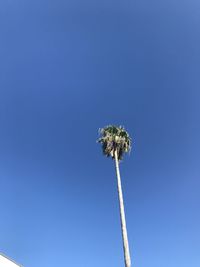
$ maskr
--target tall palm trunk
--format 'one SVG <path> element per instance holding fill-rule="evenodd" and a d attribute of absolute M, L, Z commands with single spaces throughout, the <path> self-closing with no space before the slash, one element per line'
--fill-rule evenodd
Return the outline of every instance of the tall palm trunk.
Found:
<path fill-rule="evenodd" d="M 120 174 L 119 167 L 118 154 L 116 149 L 115 152 L 115 163 L 117 179 L 118 191 L 119 203 L 120 211 L 121 225 L 123 242 L 124 256 L 125 263 L 125 267 L 131 267 L 131 262 L 129 248 L 127 232 L 126 225 L 125 214 L 124 207 L 122 190 Z"/>

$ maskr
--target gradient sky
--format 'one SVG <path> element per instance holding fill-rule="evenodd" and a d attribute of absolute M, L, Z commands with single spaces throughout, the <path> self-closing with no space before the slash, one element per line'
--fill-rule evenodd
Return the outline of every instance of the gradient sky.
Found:
<path fill-rule="evenodd" d="M 196 0 L 151 0 L 129 1 L 93 0 L 37 0 L 33 1 L 21 0 L 1 0 L 0 7 L 0 251 L 26 267 L 123 267 L 123 254 L 121 237 L 115 172 L 113 161 L 102 156 L 100 145 L 96 144 L 99 128 L 109 124 L 120 124 L 126 127 L 133 139 L 132 155 L 126 156 L 121 166 L 121 170 L 130 247 L 133 267 L 200 267 L 200 168 L 199 164 L 200 150 L 200 109 L 199 105 L 200 89 L 200 2 Z"/>

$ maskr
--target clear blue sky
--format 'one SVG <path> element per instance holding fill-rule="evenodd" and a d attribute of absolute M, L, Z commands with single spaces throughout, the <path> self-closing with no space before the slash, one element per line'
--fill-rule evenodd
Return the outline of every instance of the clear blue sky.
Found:
<path fill-rule="evenodd" d="M 27 267 L 123 267 L 123 258 L 115 172 L 112 160 L 103 157 L 99 146 L 96 142 L 98 128 L 110 124 L 121 124 L 126 127 L 133 139 L 132 155 L 126 157 L 121 167 L 128 231 L 133 267 L 200 267 L 200 169 L 199 165 L 200 147 L 200 125 L 199 121 L 200 75 L 200 3 L 196 0 L 151 0 L 130 1 L 92 0 L 81 1 L 77 0 L 37 0 L 33 1 L 21 0 L 1 0 L 0 7 L 0 213 L 0 251 Z"/>

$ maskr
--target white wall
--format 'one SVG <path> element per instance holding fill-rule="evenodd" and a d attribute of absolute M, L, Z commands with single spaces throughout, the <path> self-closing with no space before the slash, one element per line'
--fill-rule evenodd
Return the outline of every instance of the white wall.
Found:
<path fill-rule="evenodd" d="M 20 266 L 16 264 L 10 260 L 5 257 L 1 255 L 0 256 L 0 267 L 18 267 Z"/>

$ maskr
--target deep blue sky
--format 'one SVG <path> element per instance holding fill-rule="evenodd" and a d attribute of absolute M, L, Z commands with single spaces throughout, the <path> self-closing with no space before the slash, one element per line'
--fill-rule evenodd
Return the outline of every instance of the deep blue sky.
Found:
<path fill-rule="evenodd" d="M 123 267 L 123 258 L 115 172 L 112 160 L 102 157 L 100 146 L 96 143 L 98 128 L 110 124 L 121 124 L 126 127 L 133 139 L 132 155 L 126 157 L 121 166 L 128 231 L 133 267 L 200 267 L 200 261 L 200 169 L 199 165 L 200 147 L 199 101 L 200 95 L 200 4 L 198 0 L 151 0 L 129 1 L 93 0 L 37 0 L 33 1 L 21 0 L 1 0 L 0 7 L 0 213 L 0 251 L 27 267 Z"/>

